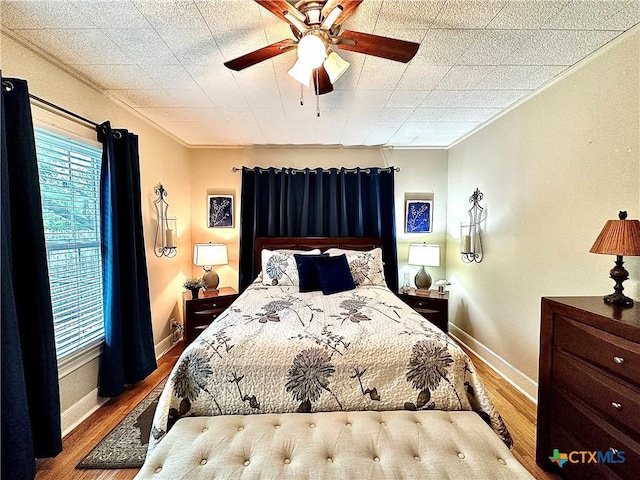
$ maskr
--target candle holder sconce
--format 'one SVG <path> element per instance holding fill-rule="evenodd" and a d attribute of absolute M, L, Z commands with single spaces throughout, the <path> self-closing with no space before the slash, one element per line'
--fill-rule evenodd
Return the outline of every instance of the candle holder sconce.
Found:
<path fill-rule="evenodd" d="M 177 231 L 177 221 L 176 217 L 168 217 L 168 210 L 169 205 L 164 198 L 169 194 L 164 188 L 162 184 L 158 184 L 153 191 L 159 196 L 153 203 L 156 211 L 157 221 L 154 242 L 154 252 L 157 257 L 165 256 L 169 258 L 175 257 L 177 253 L 176 239 Z"/>
<path fill-rule="evenodd" d="M 469 220 L 467 224 L 461 224 L 460 238 L 461 242 L 460 248 L 462 261 L 465 263 L 470 263 L 475 262 L 480 263 L 483 259 L 483 253 L 481 229 L 481 223 L 483 219 L 483 214 L 484 208 L 479 205 L 479 201 L 483 199 L 483 195 L 477 187 L 469 200 L 472 205 L 468 212 Z"/>

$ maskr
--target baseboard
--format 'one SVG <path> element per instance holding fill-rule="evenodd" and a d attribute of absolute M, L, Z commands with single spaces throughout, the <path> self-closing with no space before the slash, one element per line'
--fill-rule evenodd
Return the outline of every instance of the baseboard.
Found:
<path fill-rule="evenodd" d="M 503 378 L 535 404 L 537 404 L 537 395 L 538 387 L 537 383 L 494 352 L 455 325 L 450 323 L 449 326 L 450 334 L 455 340 L 463 345 L 470 350 L 490 367 L 494 371 Z"/>
<path fill-rule="evenodd" d="M 158 359 L 168 352 L 167 351 L 173 347 L 173 345 L 171 339 L 171 335 L 169 335 L 162 340 L 157 344 L 155 346 L 155 351 L 156 359 Z"/>
<path fill-rule="evenodd" d="M 100 397 L 96 388 L 66 410 L 61 413 L 61 425 L 63 437 L 70 432 L 109 400 L 108 398 Z M 171 342 L 171 336 L 168 336 L 155 345 L 154 349 L 157 360 L 161 357 L 173 346 Z"/>
<path fill-rule="evenodd" d="M 61 414 L 61 421 L 62 435 L 63 438 L 110 399 L 101 397 L 98 394 L 98 389 L 96 388 L 62 413 Z"/>

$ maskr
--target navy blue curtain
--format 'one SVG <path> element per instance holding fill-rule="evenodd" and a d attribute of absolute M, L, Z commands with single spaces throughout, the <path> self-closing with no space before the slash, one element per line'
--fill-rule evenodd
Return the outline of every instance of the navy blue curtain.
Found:
<path fill-rule="evenodd" d="M 157 368 L 154 350 L 148 280 L 142 221 L 138 137 L 124 129 L 112 129 L 108 121 L 97 127 L 98 139 L 103 145 L 101 180 L 101 215 L 104 313 L 105 317 L 105 343 L 100 362 L 99 383 L 99 396 L 114 397 L 123 392 L 126 385 L 142 380 Z"/>
<path fill-rule="evenodd" d="M 381 237 L 383 244 L 383 257 L 387 284 L 392 291 L 396 291 L 398 284 L 396 235 L 395 231 L 394 168 L 318 169 L 295 170 L 257 167 L 252 169 L 242 168 L 240 253 L 240 287 L 243 291 L 254 279 L 254 259 L 255 237 L 274 236 Z"/>
<path fill-rule="evenodd" d="M 1 386 L 2 434 L 2 479 L 26 479 L 35 477 L 35 457 L 53 457 L 62 450 L 58 378 L 53 321 L 35 144 L 27 81 L 9 78 L 2 79 L 1 126 L 1 275 L 1 350 L 2 372 Z"/>

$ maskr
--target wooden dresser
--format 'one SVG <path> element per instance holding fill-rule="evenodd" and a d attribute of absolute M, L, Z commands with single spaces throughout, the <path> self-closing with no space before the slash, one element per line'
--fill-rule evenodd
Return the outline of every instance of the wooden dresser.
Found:
<path fill-rule="evenodd" d="M 640 304 L 630 308 L 614 307 L 604 303 L 602 297 L 557 297 L 542 299 L 536 461 L 539 466 L 559 472 L 568 479 L 640 479 Z M 568 455 L 562 467 L 548 457 L 562 459 L 561 454 Z M 570 452 L 602 452 L 595 454 Z"/>

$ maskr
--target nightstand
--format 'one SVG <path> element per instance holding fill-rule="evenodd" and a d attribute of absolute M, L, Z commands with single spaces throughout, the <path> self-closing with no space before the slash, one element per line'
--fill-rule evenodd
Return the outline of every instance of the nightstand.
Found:
<path fill-rule="evenodd" d="M 189 345 L 195 338 L 227 308 L 238 298 L 239 294 L 232 288 L 228 287 L 224 287 L 214 292 L 201 292 L 199 298 L 195 299 L 191 299 L 191 292 L 183 292 L 184 327 L 185 346 Z"/>
<path fill-rule="evenodd" d="M 432 323 L 440 328 L 443 332 L 448 333 L 448 305 L 449 293 L 440 294 L 435 290 L 429 290 L 429 295 L 418 293 L 413 289 L 406 293 L 398 292 L 398 297 Z"/>

